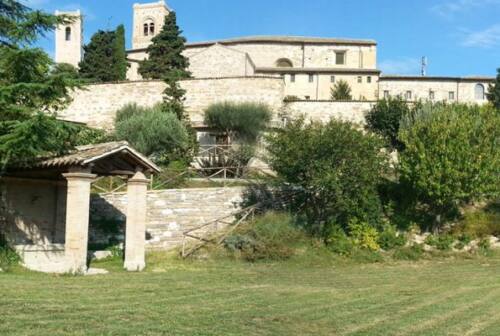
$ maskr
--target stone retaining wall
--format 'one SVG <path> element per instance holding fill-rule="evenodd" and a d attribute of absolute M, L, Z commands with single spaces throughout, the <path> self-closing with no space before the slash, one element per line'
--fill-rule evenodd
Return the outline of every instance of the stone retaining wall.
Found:
<path fill-rule="evenodd" d="M 239 209 L 244 188 L 213 188 L 152 191 L 148 192 L 147 201 L 147 212 L 148 220 L 146 225 L 147 235 L 146 240 L 148 250 L 167 250 L 175 248 L 182 244 L 183 232 L 209 221 L 230 215 Z M 91 221 L 95 222 L 102 219 L 121 221 L 125 221 L 125 212 L 127 204 L 127 193 L 113 193 L 109 194 L 94 195 L 91 200 Z M 92 243 L 102 243 L 109 237 L 93 230 L 90 237 Z M 216 226 L 209 226 L 205 230 L 215 230 Z M 119 242 L 123 239 L 122 234 L 118 234 Z M 196 234 L 201 234 L 197 230 Z"/>
<path fill-rule="evenodd" d="M 367 101 L 351 101 L 347 102 L 327 101 L 294 101 L 292 102 L 285 103 L 283 110 L 290 118 L 296 118 L 303 114 L 307 120 L 312 120 L 322 122 L 328 122 L 330 119 L 335 118 L 340 120 L 347 121 L 363 125 L 365 124 L 365 116 L 375 104 L 375 102 Z"/>

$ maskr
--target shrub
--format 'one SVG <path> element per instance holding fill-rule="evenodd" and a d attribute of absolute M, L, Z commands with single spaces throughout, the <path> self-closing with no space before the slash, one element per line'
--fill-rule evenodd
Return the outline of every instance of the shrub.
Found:
<path fill-rule="evenodd" d="M 333 226 L 328 237 L 325 242 L 326 242 L 328 249 L 335 253 L 340 255 L 347 256 L 351 255 L 351 254 L 354 249 L 354 245 L 352 240 L 350 239 L 342 228 L 338 226 Z"/>
<path fill-rule="evenodd" d="M 432 229 L 437 230 L 441 228 L 446 219 L 457 217 L 459 206 L 475 200 L 498 197 L 500 193 L 500 152 L 497 147 L 500 136 L 500 113 L 489 106 L 482 107 L 457 104 L 443 104 L 431 105 L 427 104 L 402 120 L 399 138 L 405 144 L 405 149 L 400 156 L 399 170 L 402 183 L 408 186 L 409 192 L 413 193 L 419 201 L 427 206 L 429 211 L 435 218 Z"/>
<path fill-rule="evenodd" d="M 401 234 L 399 234 L 395 226 L 389 224 L 385 224 L 382 229 L 382 230 L 379 234 L 378 243 L 383 250 L 389 250 L 406 245 L 407 240 L 405 236 Z"/>
<path fill-rule="evenodd" d="M 398 136 L 401 121 L 402 117 L 410 112 L 410 108 L 407 102 L 398 96 L 397 98 L 384 99 L 377 102 L 366 116 L 367 128 L 372 131 L 384 137 L 389 143 L 391 148 L 401 150 L 404 148 L 403 144 L 399 141 Z"/>
<path fill-rule="evenodd" d="M 480 238 L 492 235 L 500 237 L 500 210 L 498 205 L 493 204 L 483 209 L 466 212 L 462 220 L 453 228 L 455 233 L 464 234 L 472 237 L 476 237 Z"/>
<path fill-rule="evenodd" d="M 294 224 L 291 216 L 283 213 L 267 213 L 238 230 L 232 235 L 227 237 L 224 241 L 225 248 L 231 252 L 236 252 L 244 259 L 248 261 L 267 260 L 280 260 L 287 259 L 294 255 L 298 245 L 306 240 L 303 232 Z"/>
<path fill-rule="evenodd" d="M 286 127 L 278 130 L 267 137 L 268 160 L 272 169 L 276 172 L 282 183 L 296 192 L 290 203 L 295 212 L 306 217 L 306 227 L 311 233 L 327 238 L 332 225 L 341 225 L 345 230 L 352 219 L 358 219 L 374 226 L 380 222 L 381 214 L 381 206 L 377 188 L 387 164 L 387 156 L 381 151 L 382 143 L 377 136 L 365 133 L 349 123 L 333 120 L 326 124 L 316 123 L 305 124 L 303 119 L 289 122 Z"/>
<path fill-rule="evenodd" d="M 264 104 L 254 103 L 242 103 L 225 102 L 213 104 L 205 110 L 205 124 L 209 127 L 215 129 L 228 137 L 230 141 L 237 140 L 247 143 L 254 143 L 270 121 L 272 116 L 272 112 L 268 106 Z"/>
<path fill-rule="evenodd" d="M 343 80 L 339 80 L 331 89 L 331 99 L 337 101 L 347 101 L 352 100 L 351 89 L 347 81 Z"/>
<path fill-rule="evenodd" d="M 444 251 L 450 251 L 453 246 L 454 241 L 455 243 L 455 239 L 452 235 L 446 234 L 440 234 L 438 235 L 430 235 L 425 239 L 425 243 L 430 246 L 434 247 L 439 250 Z"/>
<path fill-rule="evenodd" d="M 178 119 L 174 113 L 164 111 L 160 104 L 152 108 L 143 108 L 134 104 L 126 106 L 117 112 L 115 124 L 115 132 L 117 140 L 126 140 L 135 148 L 151 158 L 158 163 L 165 164 L 173 160 L 182 159 L 190 163 L 189 150 L 189 136 L 185 126 Z"/>
<path fill-rule="evenodd" d="M 378 244 L 379 234 L 376 229 L 365 222 L 361 222 L 356 219 L 352 219 L 349 223 L 348 227 L 350 235 L 355 245 L 359 247 L 367 249 L 372 251 L 376 251 L 380 249 L 380 247 Z"/>
<path fill-rule="evenodd" d="M 411 246 L 406 246 L 396 249 L 393 255 L 393 258 L 397 260 L 401 260 L 416 261 L 422 258 L 424 251 L 423 246 L 419 244 L 415 244 Z"/>
<path fill-rule="evenodd" d="M 12 248 L 9 246 L 8 242 L 4 236 L 0 234 L 0 268 L 4 271 L 9 271 L 12 267 L 16 265 L 21 261 L 19 256 L 16 251 Z"/>

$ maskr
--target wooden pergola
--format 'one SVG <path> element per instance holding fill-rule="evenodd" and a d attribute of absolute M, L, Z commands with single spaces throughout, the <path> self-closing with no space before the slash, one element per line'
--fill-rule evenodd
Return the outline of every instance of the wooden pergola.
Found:
<path fill-rule="evenodd" d="M 99 176 L 126 176 L 128 201 L 126 217 L 125 256 L 124 267 L 130 271 L 142 271 L 145 266 L 145 236 L 147 187 L 150 175 L 161 171 L 158 167 L 146 157 L 135 150 L 125 142 L 112 142 L 102 144 L 78 147 L 66 155 L 40 160 L 29 168 L 8 170 L 0 179 L 0 228 L 10 241 L 14 241 L 18 250 L 24 258 L 24 264 L 29 268 L 40 271 L 82 273 L 87 271 L 87 253 L 91 183 Z M 53 249 L 49 246 L 60 246 Z"/>

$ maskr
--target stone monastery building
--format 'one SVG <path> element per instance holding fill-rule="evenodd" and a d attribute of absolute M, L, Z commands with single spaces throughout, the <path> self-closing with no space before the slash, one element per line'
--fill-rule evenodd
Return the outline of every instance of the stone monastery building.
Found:
<path fill-rule="evenodd" d="M 353 102 L 344 105 L 355 111 L 366 107 L 359 104 L 391 96 L 399 95 L 410 101 L 418 100 L 449 101 L 480 103 L 486 102 L 485 94 L 493 77 L 439 77 L 384 75 L 377 67 L 377 43 L 373 40 L 283 36 L 249 36 L 215 41 L 188 43 L 185 54 L 189 59 L 193 79 L 184 85 L 188 93 L 187 106 L 194 122 L 201 122 L 200 112 L 208 104 L 221 100 L 262 100 L 279 109 L 288 98 L 305 102 L 316 102 L 330 100 L 330 89 L 339 80 L 347 80 L 352 90 Z M 163 0 L 155 3 L 135 4 L 133 8 L 133 24 L 132 49 L 127 51 L 130 66 L 127 76 L 130 84 L 117 84 L 120 88 L 107 86 L 106 91 L 112 93 L 113 97 L 120 96 L 150 105 L 161 98 L 161 84 L 144 83 L 138 72 L 139 62 L 147 57 L 146 50 L 152 39 L 161 30 L 164 18 L 171 10 Z M 82 57 L 82 22 L 80 12 L 65 12 L 79 18 L 71 25 L 59 27 L 56 33 L 56 61 L 77 65 Z M 113 110 L 120 105 L 105 97 L 100 100 L 98 96 L 103 94 L 102 87 L 92 92 L 92 97 L 87 94 L 78 95 L 64 116 L 70 119 L 91 123 L 111 112 L 98 107 L 93 108 L 93 104 L 103 103 Z M 304 102 L 300 107 L 305 114 L 310 110 L 320 114 L 322 110 L 339 110 L 331 104 L 327 109 L 326 104 L 304 107 Z M 83 112 L 78 105 L 80 100 L 86 104 L 87 112 Z M 159 91 L 160 97 L 153 97 Z"/>

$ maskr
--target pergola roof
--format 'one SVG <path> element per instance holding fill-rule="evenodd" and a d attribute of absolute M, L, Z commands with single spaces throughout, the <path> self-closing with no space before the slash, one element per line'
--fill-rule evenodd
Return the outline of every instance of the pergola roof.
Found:
<path fill-rule="evenodd" d="M 76 168 L 90 169 L 92 173 L 105 176 L 118 175 L 133 175 L 138 168 L 144 171 L 154 173 L 160 172 L 160 168 L 145 156 L 134 149 L 125 141 L 111 142 L 93 145 L 79 146 L 67 154 L 60 156 L 42 159 L 34 163 L 30 168 L 9 170 L 7 175 L 14 176 L 37 177 L 42 177 L 49 178 L 60 177 L 60 174 Z"/>

